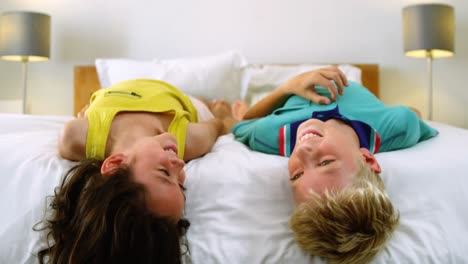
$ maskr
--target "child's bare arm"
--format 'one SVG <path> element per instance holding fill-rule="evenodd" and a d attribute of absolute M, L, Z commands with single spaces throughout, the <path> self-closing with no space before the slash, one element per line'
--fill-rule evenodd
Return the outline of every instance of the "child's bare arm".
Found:
<path fill-rule="evenodd" d="M 210 120 L 197 123 L 189 123 L 187 130 L 185 151 L 184 158 L 185 161 L 200 157 L 209 152 L 219 136 L 230 133 L 230 130 L 234 124 L 238 122 L 232 115 L 232 109 L 228 102 L 224 100 L 213 100 L 211 103 L 204 99 L 203 101 L 212 113 L 214 118 Z"/>
<path fill-rule="evenodd" d="M 411 107 L 408 106 L 409 109 L 412 110 L 421 120 L 422 116 L 421 113 L 417 108 Z"/>
<path fill-rule="evenodd" d="M 330 100 L 326 97 L 319 95 L 315 90 L 315 86 L 318 85 L 325 87 L 329 90 L 332 96 L 332 100 L 336 100 L 338 94 L 342 95 L 344 87 L 348 85 L 348 82 L 345 75 L 336 67 L 330 67 L 302 73 L 289 79 L 267 96 L 254 105 L 247 111 L 243 117 L 243 119 L 251 119 L 265 116 L 271 114 L 276 109 L 282 106 L 289 97 L 294 94 L 305 98 L 318 104 L 329 104 Z"/>
<path fill-rule="evenodd" d="M 184 160 L 187 161 L 200 157 L 205 154 L 209 152 L 219 136 L 223 134 L 224 130 L 224 126 L 223 121 L 217 118 L 215 118 L 204 122 L 196 123 L 189 123 L 187 127 L 186 141 L 184 157 Z"/>

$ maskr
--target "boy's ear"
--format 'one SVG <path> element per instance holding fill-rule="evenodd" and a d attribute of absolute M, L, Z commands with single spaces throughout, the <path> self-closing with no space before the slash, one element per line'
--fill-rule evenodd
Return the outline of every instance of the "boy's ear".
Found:
<path fill-rule="evenodd" d="M 380 165 L 375 157 L 368 149 L 364 148 L 360 148 L 361 155 L 363 156 L 365 162 L 369 167 L 370 169 L 376 173 L 380 173 L 381 171 Z"/>
<path fill-rule="evenodd" d="M 112 176 L 121 166 L 125 160 L 126 159 L 126 155 L 122 153 L 117 153 L 110 156 L 104 160 L 102 165 L 101 168 L 101 174 L 104 176 Z"/>

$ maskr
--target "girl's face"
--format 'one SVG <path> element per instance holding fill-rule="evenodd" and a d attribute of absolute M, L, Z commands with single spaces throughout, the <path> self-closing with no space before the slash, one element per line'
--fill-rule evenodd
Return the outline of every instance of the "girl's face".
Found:
<path fill-rule="evenodd" d="M 174 136 L 168 133 L 164 133 L 159 135 L 150 137 L 144 137 L 137 140 L 129 150 L 124 153 L 126 157 L 123 163 L 129 167 L 132 172 L 135 182 L 142 184 L 145 187 L 147 207 L 154 213 L 160 216 L 170 217 L 178 221 L 181 217 L 183 213 L 185 198 L 183 192 L 183 185 L 185 178 L 185 173 L 183 169 L 185 164 L 178 156 L 177 142 Z"/>
<path fill-rule="evenodd" d="M 309 198 L 310 189 L 320 195 L 326 190 L 331 191 L 340 189 L 350 184 L 353 176 L 356 174 L 359 168 L 359 158 L 363 158 L 363 152 L 368 152 L 367 149 L 360 149 L 359 140 L 353 128 L 341 121 L 334 119 L 327 120 L 326 122 L 316 119 L 309 119 L 300 125 L 297 132 L 297 142 L 289 160 L 288 165 L 293 193 L 296 206 L 304 202 Z"/>

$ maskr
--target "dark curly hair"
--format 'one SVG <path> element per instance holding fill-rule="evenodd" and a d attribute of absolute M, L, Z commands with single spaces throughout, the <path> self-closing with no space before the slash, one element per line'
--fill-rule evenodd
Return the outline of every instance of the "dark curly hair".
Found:
<path fill-rule="evenodd" d="M 67 172 L 60 186 L 55 189 L 55 194 L 51 203 L 52 215 L 40 223 L 40 228 L 34 227 L 35 231 L 48 230 L 47 237 L 48 247 L 38 252 L 39 263 L 172 263 L 181 263 L 181 255 L 188 251 L 188 245 L 181 242 L 190 224 L 186 219 L 182 219 L 177 222 L 151 214 L 145 205 L 145 193 L 142 185 L 131 181 L 129 170 L 122 168 L 111 177 L 103 177 L 100 172 L 102 161 L 91 159 L 78 163 Z"/>

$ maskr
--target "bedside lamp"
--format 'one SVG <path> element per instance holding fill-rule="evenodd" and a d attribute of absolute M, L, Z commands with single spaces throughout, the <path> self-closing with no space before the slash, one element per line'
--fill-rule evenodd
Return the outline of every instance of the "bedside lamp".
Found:
<path fill-rule="evenodd" d="M 432 62 L 433 58 L 440 58 L 453 56 L 454 52 L 454 11 L 451 6 L 443 4 L 422 4 L 404 7 L 402 15 L 403 21 L 403 35 L 405 56 L 416 58 L 425 58 L 427 62 L 429 92 L 428 101 L 428 119 L 432 121 L 432 90 Z"/>
<path fill-rule="evenodd" d="M 33 12 L 19 12 L 6 12 L 1 15 L 0 22 L 0 58 L 5 60 L 14 61 L 18 61 L 23 63 L 23 114 L 27 112 L 27 66 L 28 62 L 47 61 L 50 55 L 50 16 L 45 14 Z"/>

